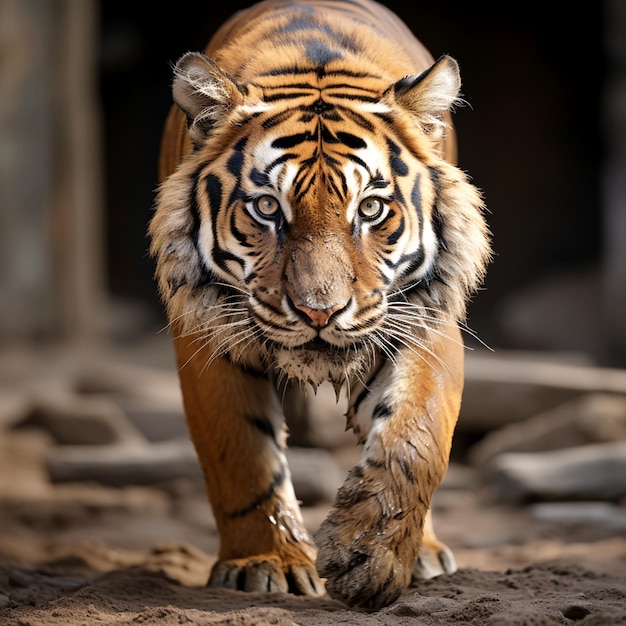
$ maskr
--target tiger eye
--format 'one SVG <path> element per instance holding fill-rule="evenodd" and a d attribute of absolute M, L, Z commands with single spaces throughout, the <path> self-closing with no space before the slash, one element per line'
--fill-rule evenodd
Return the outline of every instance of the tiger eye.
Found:
<path fill-rule="evenodd" d="M 264 195 L 255 199 L 254 205 L 257 212 L 263 217 L 272 218 L 276 216 L 280 209 L 280 205 L 277 199 L 269 195 Z"/>
<path fill-rule="evenodd" d="M 358 211 L 361 218 L 368 220 L 373 220 L 380 216 L 384 208 L 384 204 L 382 200 L 374 197 L 370 197 L 361 201 Z"/>

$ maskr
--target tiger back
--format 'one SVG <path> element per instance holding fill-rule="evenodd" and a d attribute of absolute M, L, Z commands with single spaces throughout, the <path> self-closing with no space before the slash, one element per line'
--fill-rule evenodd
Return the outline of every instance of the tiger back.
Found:
<path fill-rule="evenodd" d="M 413 578 L 455 571 L 454 556 L 434 535 L 430 513 L 431 499 L 446 470 L 463 387 L 463 347 L 458 325 L 464 318 L 467 300 L 482 281 L 490 253 L 481 195 L 455 165 L 456 145 L 448 114 L 460 96 L 458 63 L 446 55 L 435 61 L 394 14 L 370 0 L 305 1 L 267 0 L 235 15 L 219 30 L 203 53 L 186 53 L 175 66 L 173 89 L 175 104 L 166 122 L 160 161 L 160 186 L 149 230 L 158 283 L 173 333 L 188 426 L 201 464 L 220 537 L 220 551 L 209 584 L 252 591 L 287 591 L 307 595 L 329 594 L 351 605 L 379 607 L 394 601 Z M 287 435 L 278 388 L 294 380 L 304 389 L 328 382 L 349 392 L 347 420 L 362 447 L 361 460 L 349 473 L 314 541 L 304 527 L 285 457 Z"/>

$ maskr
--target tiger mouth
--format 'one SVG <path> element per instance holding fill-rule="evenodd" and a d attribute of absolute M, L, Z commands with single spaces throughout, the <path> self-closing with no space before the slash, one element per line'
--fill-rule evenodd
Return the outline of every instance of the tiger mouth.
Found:
<path fill-rule="evenodd" d="M 333 345 L 318 336 L 311 340 L 301 345 L 296 347 L 296 349 L 301 350 L 307 350 L 320 352 L 337 351 L 342 351 L 345 349 Z"/>
<path fill-rule="evenodd" d="M 336 357 L 345 359 L 349 353 L 353 354 L 360 353 L 366 341 L 362 340 L 352 340 L 345 345 L 337 345 L 329 342 L 318 336 L 312 339 L 298 345 L 290 345 L 274 340 L 265 340 L 264 345 L 270 348 L 275 354 L 278 352 L 284 352 L 293 356 L 300 355 L 300 358 L 306 358 L 307 352 L 311 357 L 315 354 L 326 357 L 331 359 Z"/>
<path fill-rule="evenodd" d="M 341 346 L 330 343 L 318 336 L 313 339 L 292 349 L 297 350 L 301 350 L 325 353 L 330 353 L 345 354 L 352 351 L 359 351 L 364 345 L 364 340 L 352 340 L 348 344 Z"/>

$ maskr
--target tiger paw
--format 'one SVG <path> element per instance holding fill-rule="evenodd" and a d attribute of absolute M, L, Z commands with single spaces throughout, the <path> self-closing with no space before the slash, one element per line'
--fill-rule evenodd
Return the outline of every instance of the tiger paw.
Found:
<path fill-rule="evenodd" d="M 322 596 L 326 592 L 312 562 L 302 562 L 286 563 L 273 555 L 257 555 L 253 557 L 219 561 L 214 565 L 207 586 L 252 592 L 279 592 L 310 596 Z"/>
<path fill-rule="evenodd" d="M 376 542 L 375 538 L 366 544 L 346 544 L 340 537 L 340 529 L 333 523 L 326 520 L 321 527 L 317 538 L 318 544 L 318 555 L 316 564 L 319 575 L 326 578 L 326 590 L 330 596 L 349 605 L 372 609 L 377 609 L 390 604 L 397 599 L 407 586 L 411 577 L 411 569 L 405 565 L 396 552 L 385 545 Z"/>
<path fill-rule="evenodd" d="M 452 550 L 444 544 L 438 543 L 437 545 L 425 546 L 421 546 L 418 558 L 414 566 L 412 576 L 412 581 L 418 581 L 433 578 L 443 574 L 453 574 L 457 569 L 456 561 Z"/>

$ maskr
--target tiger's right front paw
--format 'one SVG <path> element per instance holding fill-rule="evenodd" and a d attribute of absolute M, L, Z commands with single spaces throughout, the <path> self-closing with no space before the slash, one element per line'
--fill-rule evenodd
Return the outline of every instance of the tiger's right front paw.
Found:
<path fill-rule="evenodd" d="M 277 555 L 256 555 L 252 557 L 218 561 L 214 564 L 207 586 L 252 592 L 278 592 L 317 597 L 325 594 L 324 586 L 317 573 L 313 563 L 307 561 L 288 563 L 284 562 Z"/>
<path fill-rule="evenodd" d="M 376 534 L 366 532 L 356 533 L 362 535 L 358 540 L 354 535 L 346 534 L 346 528 L 338 524 L 336 519 L 327 519 L 321 526 L 317 536 L 318 546 L 317 568 L 320 575 L 326 578 L 326 588 L 330 596 L 350 606 L 358 606 L 370 609 L 378 609 L 395 601 L 410 582 L 411 570 L 390 546 L 376 540 Z"/>

